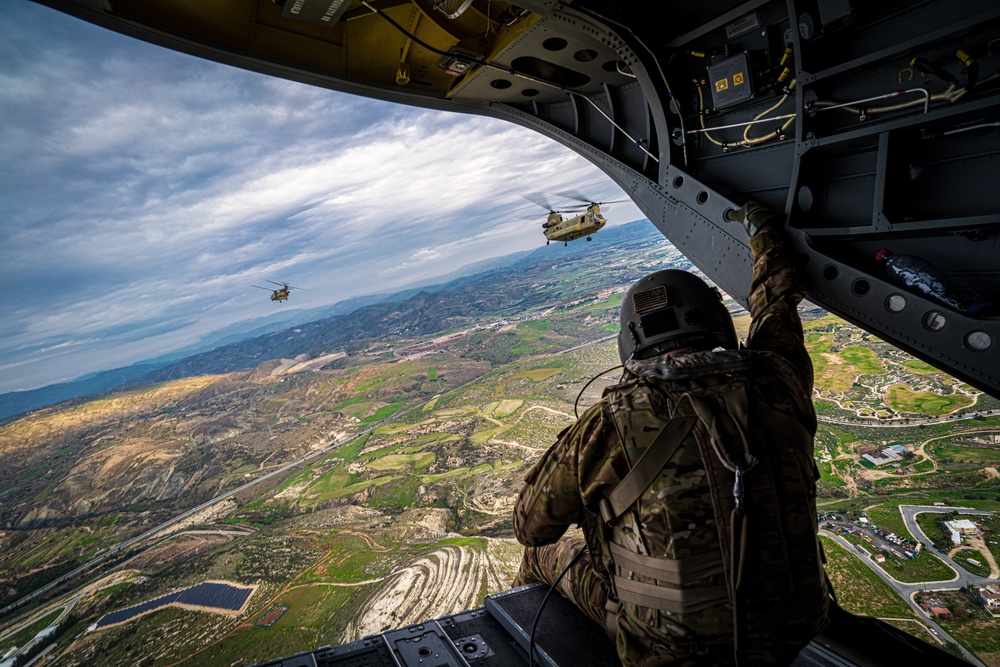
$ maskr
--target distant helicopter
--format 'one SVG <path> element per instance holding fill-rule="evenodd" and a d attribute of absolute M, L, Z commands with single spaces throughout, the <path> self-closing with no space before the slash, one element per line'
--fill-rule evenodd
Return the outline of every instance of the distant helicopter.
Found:
<path fill-rule="evenodd" d="M 571 241 L 584 236 L 588 241 L 592 241 L 592 234 L 605 226 L 606 220 L 599 209 L 601 205 L 616 203 L 627 200 L 617 200 L 606 202 L 593 202 L 574 193 L 558 193 L 562 196 L 574 199 L 587 205 L 563 210 L 556 210 L 542 198 L 525 197 L 531 201 L 549 210 L 549 214 L 546 221 L 542 225 L 547 245 L 552 241 L 563 241 L 565 246 Z M 563 219 L 563 213 L 567 214 L 578 213 L 572 217 Z"/>
<path fill-rule="evenodd" d="M 278 283 L 273 281 L 267 280 L 267 282 L 280 286 L 280 289 L 275 289 L 268 287 L 253 285 L 253 287 L 268 290 L 272 292 L 270 299 L 274 301 L 284 301 L 288 299 L 290 289 L 306 289 L 292 286 L 285 283 Z"/>

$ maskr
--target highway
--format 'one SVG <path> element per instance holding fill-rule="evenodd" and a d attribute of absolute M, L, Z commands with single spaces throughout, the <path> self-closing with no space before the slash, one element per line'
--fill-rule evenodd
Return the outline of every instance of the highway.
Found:
<path fill-rule="evenodd" d="M 385 419 L 348 438 L 336 442 L 238 486 L 194 507 L 189 509 L 162 523 L 120 543 L 74 569 L 6 606 L 0 610 L 1 616 L 43 595 L 64 583 L 80 576 L 129 549 L 153 537 L 183 520 L 262 482 L 306 464 L 362 437 L 379 427 L 426 403 L 426 401 L 396 413 Z"/>
<path fill-rule="evenodd" d="M 412 411 L 422 407 L 440 395 L 436 395 L 401 410 L 357 433 L 304 456 L 221 494 L 207 501 L 187 510 L 160 524 L 120 543 L 74 569 L 6 606 L 0 610 L 0 617 L 43 595 L 64 583 L 80 576 L 129 549 L 156 536 L 163 531 L 192 516 L 262 482 L 306 464 L 358 439 Z M 456 391 L 474 382 L 478 381 L 477 377 L 448 391 Z"/>
<path fill-rule="evenodd" d="M 1000 415 L 1000 410 L 982 411 L 978 413 L 971 413 L 956 417 L 951 415 L 933 418 L 923 418 L 919 419 L 911 418 L 908 423 L 905 418 L 895 417 L 888 419 L 876 419 L 859 417 L 855 419 L 827 416 L 817 414 L 817 421 L 829 424 L 859 427 L 888 428 L 915 428 L 922 425 L 949 423 L 954 423 L 971 420 L 977 420 L 977 414 L 983 417 Z M 987 424 L 984 428 L 990 427 Z"/>

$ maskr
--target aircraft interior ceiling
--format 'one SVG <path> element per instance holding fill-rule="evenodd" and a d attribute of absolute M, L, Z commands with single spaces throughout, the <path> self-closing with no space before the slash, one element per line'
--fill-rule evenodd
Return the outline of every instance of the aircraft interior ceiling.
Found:
<path fill-rule="evenodd" d="M 585 156 L 617 182 L 662 233 L 726 292 L 745 303 L 752 262 L 741 226 L 725 221 L 724 212 L 754 198 L 784 213 L 796 246 L 805 254 L 804 276 L 810 300 L 994 396 L 1000 396 L 1000 318 L 992 304 L 1000 303 L 1000 262 L 996 259 L 1000 204 L 1000 6 L 993 0 L 938 1 L 774 0 L 679 2 L 436 0 L 38 0 L 43 4 L 139 39 L 218 61 L 331 89 L 410 105 L 497 117 L 536 130 Z M 882 249 L 927 260 L 956 283 L 932 285 L 932 294 L 895 282 L 877 255 Z"/>

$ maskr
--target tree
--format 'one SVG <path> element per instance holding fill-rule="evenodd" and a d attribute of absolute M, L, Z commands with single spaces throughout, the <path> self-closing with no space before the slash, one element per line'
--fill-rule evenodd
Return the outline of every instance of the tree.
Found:
<path fill-rule="evenodd" d="M 946 641 L 943 648 L 947 652 L 960 658 L 964 659 L 964 655 L 960 646 L 956 642 L 952 641 Z"/>

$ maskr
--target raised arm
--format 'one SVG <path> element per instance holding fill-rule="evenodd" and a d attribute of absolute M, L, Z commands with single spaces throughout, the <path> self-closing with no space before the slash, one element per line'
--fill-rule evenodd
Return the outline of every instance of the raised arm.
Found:
<path fill-rule="evenodd" d="M 748 301 L 752 319 L 746 345 L 747 349 L 767 352 L 777 358 L 794 390 L 807 401 L 811 401 L 813 382 L 813 367 L 805 347 L 801 321 L 796 308 L 805 296 L 796 271 L 802 257 L 789 245 L 780 216 L 757 202 L 750 202 L 740 209 L 727 215 L 729 219 L 742 223 L 750 237 L 749 244 L 754 257 L 753 276 Z"/>

